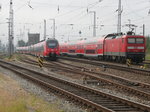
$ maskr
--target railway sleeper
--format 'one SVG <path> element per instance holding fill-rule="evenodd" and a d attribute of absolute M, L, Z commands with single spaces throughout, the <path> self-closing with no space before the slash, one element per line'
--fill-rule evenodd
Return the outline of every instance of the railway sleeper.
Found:
<path fill-rule="evenodd" d="M 111 106 L 109 107 L 114 106 L 124 106 L 124 104 L 122 104 L 118 103 L 120 104 L 114 103 L 110 104 L 101 104 L 104 106 Z"/>
<path fill-rule="evenodd" d="M 116 105 L 121 103 L 109 100 L 92 100 L 95 102 L 101 105 L 106 104 L 116 104 Z M 123 105 L 124 105 L 124 104 L 123 103 Z"/>
<path fill-rule="evenodd" d="M 89 78 L 87 81 L 86 79 L 86 84 L 95 84 L 98 85 L 96 84 L 101 83 L 97 80 L 92 79 L 90 80 Z"/>
<path fill-rule="evenodd" d="M 118 108 L 114 107 L 108 107 L 109 109 L 113 109 L 115 111 L 127 112 L 131 112 L 134 111 L 138 112 L 138 110 L 134 110 L 136 109 L 131 107 L 126 106 L 124 107 L 118 107 L 120 108 L 116 107 Z"/>

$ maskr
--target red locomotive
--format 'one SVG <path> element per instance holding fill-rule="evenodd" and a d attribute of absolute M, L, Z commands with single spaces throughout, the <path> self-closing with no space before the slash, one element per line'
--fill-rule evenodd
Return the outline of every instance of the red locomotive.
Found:
<path fill-rule="evenodd" d="M 121 62 L 125 62 L 127 58 L 128 59 L 131 59 L 133 63 L 134 62 L 138 63 L 143 61 L 144 59 L 145 61 L 145 48 L 146 50 L 145 41 L 145 37 L 143 36 L 136 35 L 132 32 L 128 32 L 125 36 L 125 34 L 109 34 L 103 37 L 99 38 L 95 38 L 80 40 L 80 41 L 64 43 L 60 45 L 60 53 L 63 55 L 72 55 L 77 56 L 90 57 L 97 58 L 101 60 L 107 60 L 112 61 L 110 60 Z"/>
<path fill-rule="evenodd" d="M 36 56 L 44 57 L 45 58 L 49 58 L 51 60 L 56 60 L 59 55 L 60 55 L 59 48 L 59 44 L 57 40 L 52 38 L 50 39 L 44 40 L 36 44 L 28 46 L 22 47 L 18 47 L 16 48 L 17 52 L 21 53 L 30 54 Z"/>

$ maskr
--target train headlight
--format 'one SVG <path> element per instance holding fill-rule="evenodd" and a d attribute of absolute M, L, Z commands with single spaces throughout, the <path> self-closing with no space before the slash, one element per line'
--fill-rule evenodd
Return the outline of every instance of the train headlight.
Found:
<path fill-rule="evenodd" d="M 135 47 L 134 46 L 131 46 L 127 47 L 127 49 L 135 49 Z"/>

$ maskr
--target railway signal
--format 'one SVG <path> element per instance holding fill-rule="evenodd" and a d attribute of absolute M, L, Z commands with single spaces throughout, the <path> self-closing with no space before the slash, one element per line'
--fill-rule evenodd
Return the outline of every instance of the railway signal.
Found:
<path fill-rule="evenodd" d="M 40 67 L 41 69 L 43 66 L 43 60 L 39 55 L 38 60 L 38 64 Z"/>
<path fill-rule="evenodd" d="M 130 67 L 131 63 L 131 59 L 127 59 L 126 62 L 127 66 Z"/>

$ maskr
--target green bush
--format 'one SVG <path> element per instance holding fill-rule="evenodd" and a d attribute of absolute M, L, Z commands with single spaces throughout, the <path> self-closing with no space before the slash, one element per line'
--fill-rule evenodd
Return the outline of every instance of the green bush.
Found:
<path fill-rule="evenodd" d="M 146 52 L 149 53 L 150 53 L 150 37 L 146 37 Z"/>
<path fill-rule="evenodd" d="M 150 37 L 148 37 L 150 36 L 146 37 L 146 60 L 150 60 Z"/>

